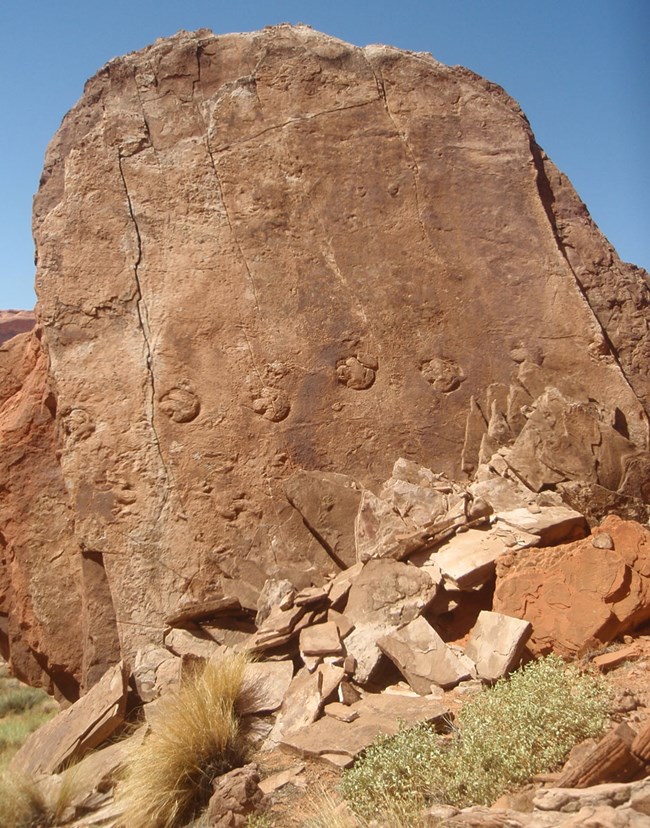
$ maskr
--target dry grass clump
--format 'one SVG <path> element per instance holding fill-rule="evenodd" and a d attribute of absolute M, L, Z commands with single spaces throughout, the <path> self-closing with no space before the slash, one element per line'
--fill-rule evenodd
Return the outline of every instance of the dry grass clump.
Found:
<path fill-rule="evenodd" d="M 391 825 L 419 826 L 423 809 L 429 801 L 462 807 L 491 804 L 502 794 L 524 783 L 535 774 L 552 770 L 559 766 L 573 746 L 583 739 L 601 735 L 607 720 L 607 691 L 601 677 L 583 673 L 553 655 L 534 662 L 465 703 L 460 713 L 456 731 L 451 739 L 444 739 L 423 724 L 404 730 L 395 736 L 380 738 L 351 769 L 343 774 L 341 790 L 353 810 L 365 819 L 388 818 Z"/>
<path fill-rule="evenodd" d="M 305 803 L 301 806 L 300 811 L 304 828 L 367 828 L 367 822 L 359 818 L 348 806 L 346 802 L 334 797 L 330 791 L 323 787 L 319 787 L 309 795 Z M 399 828 L 396 824 L 393 828 Z"/>
<path fill-rule="evenodd" d="M 0 777 L 0 825 L 4 828 L 33 828 L 33 826 L 44 826 L 52 824 L 47 804 L 40 790 L 31 780 L 17 776 L 5 770 Z"/>
<path fill-rule="evenodd" d="M 216 663 L 208 662 L 184 682 L 178 690 L 162 697 L 157 704 L 156 717 L 151 733 L 133 752 L 128 761 L 125 778 L 118 788 L 118 799 L 124 810 L 125 824 L 132 828 L 174 828 L 189 820 L 210 798 L 213 778 L 242 763 L 243 751 L 235 709 L 235 702 L 241 690 L 247 658 L 243 655 L 231 655 Z"/>
<path fill-rule="evenodd" d="M 38 781 L 27 776 L 6 769 L 0 776 L 0 827 L 5 828 L 53 828 L 69 820 L 69 809 L 76 790 L 75 785 L 75 768 L 71 767 L 60 776 L 59 784 L 48 789 L 41 786 Z"/>

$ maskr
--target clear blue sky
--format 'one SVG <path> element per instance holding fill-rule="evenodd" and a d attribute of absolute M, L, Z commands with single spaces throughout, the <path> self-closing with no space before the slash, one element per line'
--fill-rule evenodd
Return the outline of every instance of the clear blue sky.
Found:
<path fill-rule="evenodd" d="M 180 29 L 210 28 L 216 33 L 253 30 L 279 22 L 302 22 L 358 45 L 381 42 L 416 51 L 427 51 L 446 64 L 462 64 L 504 87 L 522 105 L 543 148 L 571 180 L 600 227 L 624 259 L 650 269 L 650 0 L 397 0 L 302 2 L 285 0 L 49 0 L 0 0 L 0 77 L 2 109 L 0 132 L 0 308 L 30 308 L 33 304 L 33 248 L 31 236 L 31 199 L 38 185 L 45 149 L 64 115 L 80 96 L 84 82 L 111 58 L 143 47 L 158 37 L 171 35 Z"/>

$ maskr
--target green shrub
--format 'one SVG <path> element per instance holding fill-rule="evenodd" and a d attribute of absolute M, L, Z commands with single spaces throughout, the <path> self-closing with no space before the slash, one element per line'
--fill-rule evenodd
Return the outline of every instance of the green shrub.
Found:
<path fill-rule="evenodd" d="M 401 732 L 397 736 L 380 738 L 342 779 L 342 792 L 354 810 L 363 818 L 414 813 L 429 800 L 463 807 L 476 804 L 489 805 L 503 793 L 523 783 L 535 774 L 556 768 L 578 741 L 601 734 L 606 723 L 607 693 L 602 679 L 564 664 L 558 657 L 551 656 L 534 662 L 464 704 L 452 740 L 444 739 L 422 724 Z M 400 824 L 417 824 L 403 819 Z"/>
<path fill-rule="evenodd" d="M 0 718 L 12 713 L 20 713 L 29 710 L 50 698 L 45 691 L 30 687 L 13 687 L 1 693 L 0 694 Z"/>

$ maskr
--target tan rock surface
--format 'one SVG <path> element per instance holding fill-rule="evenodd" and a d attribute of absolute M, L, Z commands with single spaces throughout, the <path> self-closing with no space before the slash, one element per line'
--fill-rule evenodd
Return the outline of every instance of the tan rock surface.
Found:
<path fill-rule="evenodd" d="M 359 752 L 370 745 L 380 734 L 395 734 L 401 726 L 415 724 L 418 720 L 441 724 L 449 714 L 449 709 L 439 701 L 428 698 L 398 696 L 378 694 L 370 694 L 348 708 L 359 715 L 351 721 L 346 722 L 327 716 L 284 737 L 282 741 L 283 745 L 305 756 L 318 756 L 341 767 L 348 766 Z"/>
<path fill-rule="evenodd" d="M 367 488 L 384 482 L 396 457 L 413 458 L 453 477 L 477 467 L 481 455 L 527 428 L 522 409 L 551 387 L 582 404 L 593 398 L 608 415 L 607 481 L 650 500 L 641 482 L 647 439 L 647 275 L 621 263 L 587 218 L 569 184 L 542 155 L 519 108 L 502 90 L 464 69 L 446 67 L 428 56 L 377 46 L 360 49 L 302 27 L 280 26 L 244 36 L 185 32 L 110 63 L 91 79 L 48 149 L 34 214 L 41 341 L 31 340 L 33 367 L 0 411 L 0 455 L 9 489 L 0 506 L 0 530 L 7 542 L 0 563 L 0 617 L 10 619 L 1 644 L 17 670 L 33 683 L 53 681 L 68 698 L 97 681 L 105 667 L 151 643 L 160 644 L 164 619 L 188 596 L 200 600 L 217 589 L 252 608 L 267 577 L 290 579 L 299 588 L 318 582 L 336 565 L 285 497 L 284 482 L 299 469 L 346 474 Z M 0 352 L 0 364 L 16 366 L 16 348 Z"/>
<path fill-rule="evenodd" d="M 19 334 L 31 331 L 35 324 L 35 316 L 33 311 L 21 310 L 0 310 L 0 345 Z"/>
<path fill-rule="evenodd" d="M 466 656 L 474 662 L 478 677 L 492 682 L 505 676 L 518 665 L 531 630 L 529 622 L 488 611 L 481 611 L 476 624 L 472 630 L 464 649 Z"/>
<path fill-rule="evenodd" d="M 449 689 L 471 676 L 474 671 L 474 664 L 467 658 L 460 656 L 449 647 L 425 619 L 420 617 L 401 628 L 379 639 L 377 643 L 379 647 L 394 663 L 407 680 L 412 689 L 421 695 L 428 695 L 436 686 Z"/>
<path fill-rule="evenodd" d="M 535 653 L 554 651 L 567 655 L 575 655 L 590 646 L 608 642 L 650 618 L 650 530 L 640 525 L 611 515 L 594 533 L 601 531 L 611 536 L 615 548 L 608 550 L 596 548 L 591 537 L 563 546 L 540 549 L 527 549 L 501 558 L 497 565 L 497 580 L 493 607 L 495 611 L 529 621 L 533 628 L 528 647 Z"/>
<path fill-rule="evenodd" d="M 55 773 L 103 742 L 124 721 L 127 691 L 127 674 L 123 664 L 119 664 L 109 670 L 95 686 L 84 697 L 68 708 L 62 711 L 32 734 L 27 739 L 12 759 L 11 768 L 17 772 L 32 776 L 41 773 Z"/>

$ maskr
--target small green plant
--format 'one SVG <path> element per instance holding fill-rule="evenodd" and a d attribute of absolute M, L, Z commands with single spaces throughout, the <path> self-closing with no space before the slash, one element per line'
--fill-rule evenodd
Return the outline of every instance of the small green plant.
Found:
<path fill-rule="evenodd" d="M 443 741 L 427 724 L 421 723 L 410 728 L 402 729 L 396 736 L 382 736 L 366 750 L 364 757 L 350 770 L 344 773 L 341 786 L 342 793 L 356 813 L 367 819 L 384 814 L 391 814 L 396 821 L 399 812 L 400 819 L 415 820 L 424 808 L 426 793 L 432 778 L 432 769 L 444 762 L 444 750 Z"/>
<path fill-rule="evenodd" d="M 247 828 L 273 828 L 273 822 L 268 814 L 262 812 L 254 814 L 249 817 L 247 821 Z"/>
<path fill-rule="evenodd" d="M 0 694 L 0 718 L 12 713 L 21 713 L 41 704 L 50 697 L 44 691 L 31 687 L 23 686 L 11 687 Z"/>
<path fill-rule="evenodd" d="M 566 665 L 558 657 L 550 656 L 534 662 L 470 700 L 462 708 L 454 735 L 446 740 L 422 724 L 404 731 L 393 737 L 383 737 L 370 747 L 352 769 L 344 773 L 341 790 L 354 812 L 365 818 L 392 816 L 396 824 L 416 826 L 425 802 L 434 801 L 462 807 L 477 804 L 489 805 L 503 793 L 522 784 L 535 774 L 556 768 L 578 741 L 601 734 L 606 723 L 607 695 L 603 679 Z"/>
<path fill-rule="evenodd" d="M 207 801 L 211 793 L 211 783 L 215 777 L 242 763 L 243 751 L 235 709 L 235 702 L 241 690 L 247 658 L 242 655 L 230 655 L 217 664 L 209 662 L 181 685 L 179 689 L 160 698 L 151 734 L 134 749 L 128 760 L 125 779 L 118 789 L 118 800 L 123 807 L 126 823 L 131 828 L 174 828 L 193 817 Z"/>

